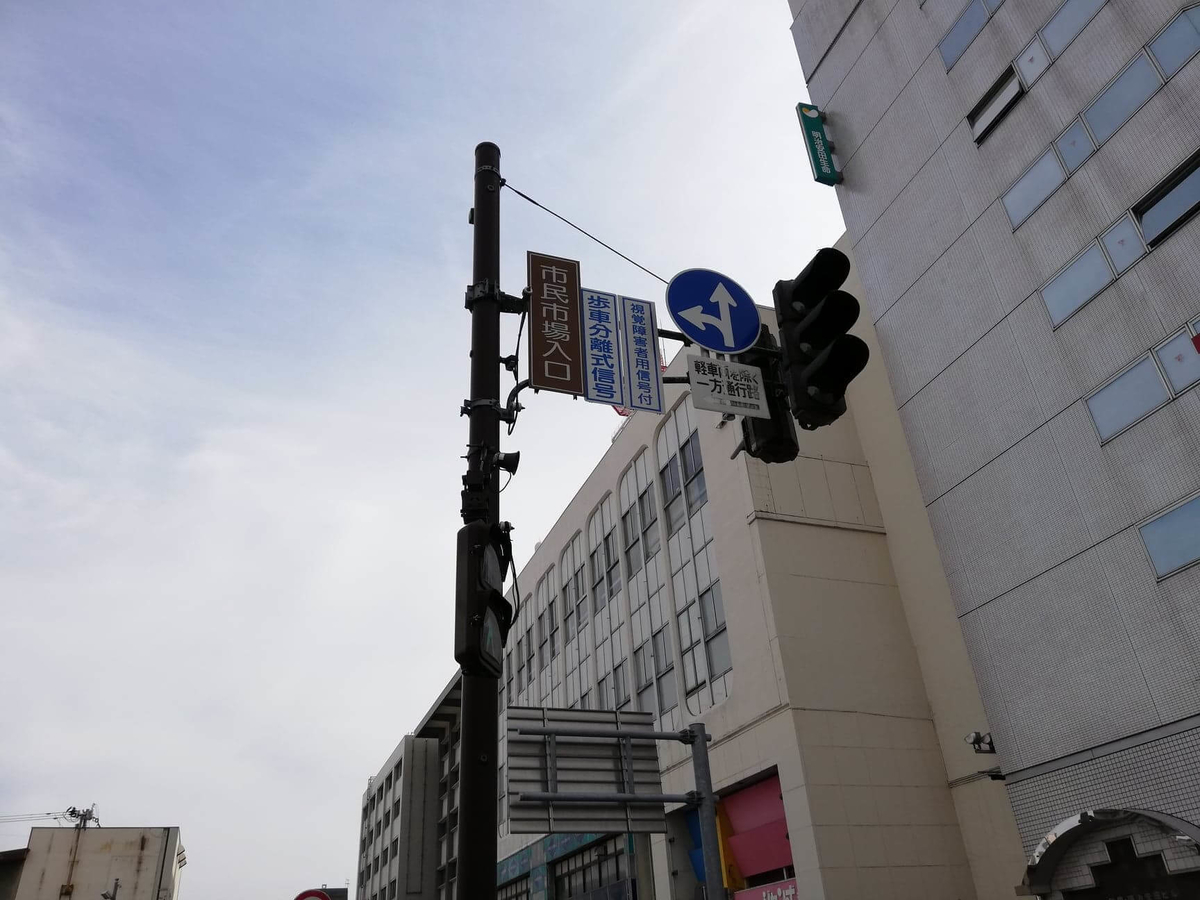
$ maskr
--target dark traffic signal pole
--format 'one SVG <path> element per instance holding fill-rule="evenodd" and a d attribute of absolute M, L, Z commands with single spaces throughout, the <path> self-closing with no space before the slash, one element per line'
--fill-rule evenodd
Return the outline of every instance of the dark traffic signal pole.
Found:
<path fill-rule="evenodd" d="M 486 522 L 495 529 L 499 524 L 498 455 L 500 436 L 500 316 L 501 312 L 499 223 L 500 151 L 494 143 L 480 143 L 475 150 L 473 225 L 473 275 L 466 302 L 472 318 L 470 397 L 464 409 L 469 418 L 468 468 L 463 480 L 462 514 L 465 524 Z M 459 804 L 456 897 L 494 899 L 496 890 L 497 837 L 498 676 L 470 659 L 458 658 L 462 668 Z M 460 574 L 456 598 L 456 658 L 466 651 L 459 639 L 465 617 L 477 633 L 482 626 L 477 610 L 464 609 L 468 601 Z M 465 553 L 482 553 L 488 548 L 475 544 L 465 548 L 460 538 L 458 566 L 463 571 Z"/>

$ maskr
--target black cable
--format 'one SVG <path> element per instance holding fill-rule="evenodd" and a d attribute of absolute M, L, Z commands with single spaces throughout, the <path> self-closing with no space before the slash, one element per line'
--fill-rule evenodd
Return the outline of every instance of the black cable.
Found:
<path fill-rule="evenodd" d="M 519 365 L 521 342 L 521 338 L 527 314 L 527 310 L 522 310 L 519 320 L 518 335 L 517 333 L 516 344 L 513 355 L 517 361 L 517 365 L 513 366 L 512 373 L 515 381 L 519 381 Z"/>
<path fill-rule="evenodd" d="M 510 185 L 506 180 L 501 179 L 501 187 L 507 187 L 519 196 L 555 217 L 584 235 L 664 284 L 668 284 L 668 281 L 660 276 L 585 230 L 556 212 L 543 205 L 526 194 Z"/>

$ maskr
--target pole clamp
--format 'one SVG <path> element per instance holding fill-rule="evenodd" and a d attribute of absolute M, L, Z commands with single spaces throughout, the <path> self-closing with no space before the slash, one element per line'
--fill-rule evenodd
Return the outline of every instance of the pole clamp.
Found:
<path fill-rule="evenodd" d="M 528 312 L 528 289 L 519 297 L 504 293 L 498 286 L 487 280 L 478 283 L 468 286 L 465 293 L 465 309 L 473 311 L 476 302 L 494 302 L 498 304 L 500 312 L 518 314 Z"/>

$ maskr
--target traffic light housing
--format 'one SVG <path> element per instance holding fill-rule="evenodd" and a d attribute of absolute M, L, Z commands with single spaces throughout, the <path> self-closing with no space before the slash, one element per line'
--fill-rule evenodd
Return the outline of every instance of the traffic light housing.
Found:
<path fill-rule="evenodd" d="M 839 289 L 850 272 L 850 260 L 835 248 L 822 248 L 795 279 L 777 282 L 773 292 L 781 343 L 783 378 L 794 416 L 803 429 L 812 430 L 832 423 L 847 411 L 844 396 L 846 387 L 864 368 L 869 358 L 869 350 L 864 340 L 846 333 L 859 317 L 859 303 L 855 297 Z"/>
<path fill-rule="evenodd" d="M 455 638 L 455 658 L 465 674 L 499 677 L 503 669 L 504 647 L 512 619 L 512 606 L 504 596 L 505 577 L 512 562 L 512 550 L 508 523 L 494 524 L 482 519 L 465 524 L 458 532 L 457 551 Z"/>
<path fill-rule="evenodd" d="M 777 344 L 766 325 L 762 325 L 756 343 L 737 357 L 739 362 L 758 367 L 763 375 L 763 386 L 770 418 L 743 416 L 741 423 L 744 448 L 748 455 L 768 463 L 782 463 L 794 460 L 799 452 L 796 430 L 788 408 L 787 391 L 780 377 L 780 354 Z"/>

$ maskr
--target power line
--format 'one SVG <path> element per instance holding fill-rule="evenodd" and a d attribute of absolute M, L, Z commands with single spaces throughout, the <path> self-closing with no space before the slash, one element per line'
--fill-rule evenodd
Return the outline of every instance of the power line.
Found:
<path fill-rule="evenodd" d="M 668 284 L 667 280 L 595 236 L 558 213 L 550 209 L 528 195 L 515 188 L 505 180 L 501 178 L 501 187 L 507 187 L 519 196 L 563 222 L 641 270 L 664 284 Z"/>

